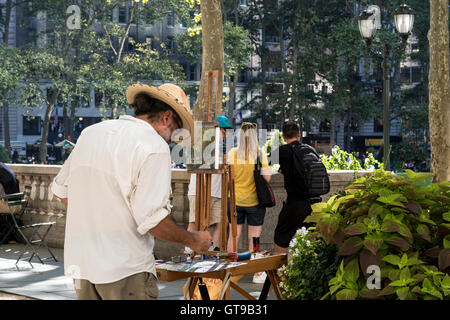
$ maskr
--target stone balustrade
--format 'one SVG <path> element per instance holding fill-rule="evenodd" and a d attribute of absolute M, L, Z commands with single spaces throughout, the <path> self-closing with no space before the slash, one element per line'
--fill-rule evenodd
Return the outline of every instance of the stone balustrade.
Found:
<path fill-rule="evenodd" d="M 66 216 L 66 206 L 52 194 L 50 186 L 54 178 L 62 166 L 52 165 L 42 165 L 8 164 L 16 174 L 22 191 L 24 185 L 32 185 L 31 198 L 28 207 L 32 222 L 52 221 L 56 222 L 46 239 L 49 247 L 64 248 L 64 240 Z M 188 223 L 189 205 L 187 194 L 190 174 L 186 170 L 174 169 L 172 173 L 172 186 L 173 200 L 172 217 L 179 226 L 186 228 Z M 273 249 L 273 234 L 282 205 L 286 195 L 283 184 L 283 178 L 281 174 L 274 174 L 270 182 L 276 198 L 276 206 L 267 210 L 261 238 L 261 249 Z M 329 171 L 331 187 L 330 193 L 322 197 L 325 201 L 334 193 L 343 188 L 355 177 L 368 172 L 366 171 Z M 167 242 L 156 240 L 155 247 L 155 254 L 158 258 L 165 259 L 178 254 L 181 247 Z M 247 250 L 247 234 L 244 230 L 239 245 L 240 252 Z"/>

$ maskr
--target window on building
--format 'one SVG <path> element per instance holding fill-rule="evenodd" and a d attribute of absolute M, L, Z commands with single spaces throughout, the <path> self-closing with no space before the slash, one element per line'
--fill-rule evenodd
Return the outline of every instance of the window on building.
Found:
<path fill-rule="evenodd" d="M 101 106 L 103 99 L 103 92 L 95 91 L 94 96 L 95 107 L 98 108 Z"/>
<path fill-rule="evenodd" d="M 383 132 L 383 124 L 382 120 L 375 118 L 374 120 L 374 124 L 373 131 L 376 132 Z"/>
<path fill-rule="evenodd" d="M 410 74 L 410 68 L 408 67 L 402 67 L 400 71 L 400 76 L 401 82 L 406 83 L 410 83 L 411 79 Z"/>
<path fill-rule="evenodd" d="M 243 71 L 239 71 L 238 76 L 239 74 L 238 82 L 246 82 L 246 74 L 247 74 L 246 70 L 241 70 Z"/>
<path fill-rule="evenodd" d="M 175 47 L 174 42 L 174 38 L 172 37 L 168 37 L 166 42 L 167 44 L 167 48 L 169 52 L 173 52 Z"/>
<path fill-rule="evenodd" d="M 126 7 L 124 6 L 120 6 L 119 9 L 119 13 L 118 22 L 121 23 L 127 23 L 126 14 Z"/>
<path fill-rule="evenodd" d="M 29 118 L 25 116 L 23 118 L 23 135 L 40 135 L 41 133 L 41 125 L 40 127 L 41 118 L 39 117 Z"/>
<path fill-rule="evenodd" d="M 412 43 L 411 46 L 411 52 L 414 53 L 418 53 L 419 51 L 419 44 L 417 43 Z"/>
<path fill-rule="evenodd" d="M 191 81 L 195 81 L 196 79 L 196 65 L 194 64 L 195 65 L 191 65 L 189 69 L 189 74 L 188 79 Z"/>
<path fill-rule="evenodd" d="M 90 106 L 90 97 L 82 97 L 81 100 L 81 107 L 84 108 L 89 108 Z"/>
<path fill-rule="evenodd" d="M 180 27 L 183 28 L 187 28 L 187 24 L 183 19 L 178 17 Z"/>
<path fill-rule="evenodd" d="M 326 85 L 322 85 L 322 89 L 321 87 L 322 91 L 322 94 L 328 94 L 329 92 L 328 91 L 328 87 Z"/>
<path fill-rule="evenodd" d="M 175 15 L 173 11 L 168 11 L 167 20 L 167 26 L 172 27 L 174 26 Z"/>
<path fill-rule="evenodd" d="M 417 66 L 413 67 L 411 67 L 411 79 L 413 83 L 422 81 L 421 80 L 421 68 Z"/>
<path fill-rule="evenodd" d="M 328 120 L 324 120 L 320 122 L 319 129 L 320 132 L 330 132 L 331 128 L 331 122 Z"/>

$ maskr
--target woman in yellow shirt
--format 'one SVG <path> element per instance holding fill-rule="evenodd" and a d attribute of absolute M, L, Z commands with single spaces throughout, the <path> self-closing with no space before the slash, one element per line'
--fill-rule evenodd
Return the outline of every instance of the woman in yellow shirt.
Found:
<path fill-rule="evenodd" d="M 241 127 L 239 134 L 238 147 L 230 150 L 227 155 L 227 163 L 234 165 L 235 188 L 237 219 L 237 242 L 238 244 L 246 219 L 248 226 L 248 239 L 249 251 L 253 251 L 253 237 L 260 237 L 266 211 L 265 207 L 259 206 L 253 174 L 257 157 L 257 154 L 262 164 L 261 173 L 268 183 L 271 177 L 271 173 L 266 155 L 259 147 L 257 133 L 257 125 L 253 123 L 244 122 Z M 232 252 L 233 249 L 231 232 L 228 242 L 228 251 Z M 230 222 L 230 216 L 228 218 Z"/>

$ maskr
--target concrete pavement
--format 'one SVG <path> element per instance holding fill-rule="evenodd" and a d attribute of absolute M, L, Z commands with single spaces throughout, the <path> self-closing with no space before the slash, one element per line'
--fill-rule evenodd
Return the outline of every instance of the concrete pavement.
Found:
<path fill-rule="evenodd" d="M 21 244 L 5 244 L 0 246 L 0 300 L 5 299 L 19 300 L 24 299 L 55 300 L 75 300 L 76 296 L 72 279 L 64 276 L 63 249 L 50 248 L 58 261 L 46 260 L 45 264 L 41 264 L 35 256 L 32 261 L 32 266 L 26 261 L 20 261 L 16 268 L 15 262 L 21 253 L 25 250 L 25 245 Z M 186 281 L 184 278 L 183 280 L 168 282 L 158 281 L 159 300 L 183 300 L 183 287 Z M 239 280 L 238 285 L 255 297 L 258 298 L 263 285 L 252 283 L 252 275 L 247 275 Z M 246 300 L 241 294 L 232 289 L 229 296 L 233 300 Z M 46 257 L 49 255 L 45 248 L 41 248 L 39 251 L 41 257 Z M 268 295 L 269 300 L 276 299 L 272 291 Z"/>

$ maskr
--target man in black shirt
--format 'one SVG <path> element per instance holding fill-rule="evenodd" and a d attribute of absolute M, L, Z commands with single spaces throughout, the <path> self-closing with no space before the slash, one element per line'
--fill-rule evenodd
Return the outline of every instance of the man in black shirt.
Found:
<path fill-rule="evenodd" d="M 274 250 L 276 254 L 288 253 L 289 248 L 289 244 L 298 229 L 302 227 L 304 219 L 311 213 L 311 206 L 309 200 L 302 197 L 301 187 L 298 180 L 295 178 L 293 156 L 292 144 L 300 144 L 300 128 L 295 122 L 289 121 L 283 125 L 282 131 L 283 137 L 286 140 L 287 144 L 279 147 L 279 149 L 274 151 L 279 153 L 279 159 L 280 169 L 284 177 L 284 184 L 287 194 L 287 199 L 283 202 L 283 206 L 279 216 L 277 225 L 274 234 Z"/>

